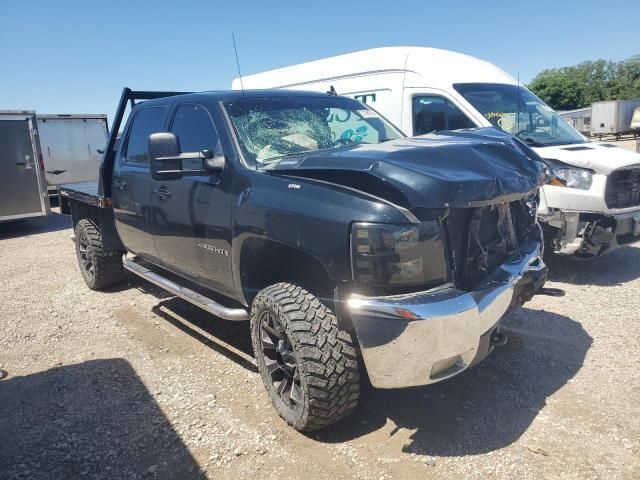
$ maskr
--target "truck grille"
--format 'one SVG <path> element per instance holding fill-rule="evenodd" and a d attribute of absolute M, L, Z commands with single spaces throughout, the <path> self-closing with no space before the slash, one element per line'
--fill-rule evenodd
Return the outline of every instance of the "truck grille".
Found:
<path fill-rule="evenodd" d="M 620 169 L 613 172 L 608 176 L 605 193 L 605 201 L 608 208 L 625 208 L 640 205 L 640 166 L 636 166 Z"/>
<path fill-rule="evenodd" d="M 534 199 L 512 202 L 504 207 L 496 205 L 477 208 L 461 209 L 452 209 L 447 219 L 447 233 L 456 280 L 456 286 L 463 290 L 471 290 L 505 261 L 507 257 L 517 251 L 519 245 L 531 232 L 535 225 L 535 217 L 536 205 Z"/>

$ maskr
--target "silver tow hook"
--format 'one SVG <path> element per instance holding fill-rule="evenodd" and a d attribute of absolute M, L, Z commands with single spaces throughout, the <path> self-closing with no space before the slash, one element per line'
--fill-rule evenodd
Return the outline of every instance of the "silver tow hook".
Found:
<path fill-rule="evenodd" d="M 494 346 L 504 346 L 507 342 L 507 336 L 502 333 L 498 331 L 495 331 L 491 336 L 491 344 Z"/>

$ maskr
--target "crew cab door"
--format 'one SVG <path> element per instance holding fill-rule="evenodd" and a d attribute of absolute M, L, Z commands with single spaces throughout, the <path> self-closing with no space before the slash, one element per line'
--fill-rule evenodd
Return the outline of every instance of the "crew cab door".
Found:
<path fill-rule="evenodd" d="M 231 272 L 231 208 L 230 195 L 232 172 L 228 167 L 221 172 L 204 175 L 189 175 L 178 179 L 153 181 L 152 198 L 154 213 L 154 225 L 155 241 L 159 257 L 164 266 L 175 272 L 222 293 L 234 294 Z M 204 106 L 193 103 L 183 103 L 176 106 L 172 116 L 169 130 L 178 137 L 181 152 L 200 152 L 204 150 L 221 153 L 221 149 L 218 134 L 210 113 Z M 199 169 L 203 166 L 196 160 L 183 160 L 183 169 Z"/>
<path fill-rule="evenodd" d="M 117 230 L 121 240 L 128 250 L 143 257 L 156 258 L 157 254 L 153 236 L 153 228 L 151 194 L 152 181 L 150 172 L 148 142 L 149 134 L 163 130 L 165 120 L 165 107 L 156 106 L 144 108 L 135 111 L 125 131 L 124 137 L 114 167 L 112 183 L 112 196 Z"/>

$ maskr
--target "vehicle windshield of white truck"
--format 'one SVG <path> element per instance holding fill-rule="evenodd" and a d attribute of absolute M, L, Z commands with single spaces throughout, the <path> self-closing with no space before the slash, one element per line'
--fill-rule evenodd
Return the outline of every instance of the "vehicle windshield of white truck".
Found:
<path fill-rule="evenodd" d="M 515 136 L 530 146 L 537 147 L 585 143 L 585 139 L 545 103 L 524 87 L 506 84 L 474 83 L 454 84 L 454 88 L 493 125 Z"/>
<path fill-rule="evenodd" d="M 309 152 L 334 149 L 357 144 L 375 144 L 404 137 L 404 135 L 378 114 L 357 101 L 344 98 L 294 96 L 296 97 L 242 98 L 226 102 L 225 107 L 235 130 L 246 159 L 261 164 L 276 162 L 288 156 Z"/>

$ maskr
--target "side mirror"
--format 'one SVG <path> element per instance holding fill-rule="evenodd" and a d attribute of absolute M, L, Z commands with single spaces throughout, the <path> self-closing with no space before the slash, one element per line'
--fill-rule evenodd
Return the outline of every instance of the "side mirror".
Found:
<path fill-rule="evenodd" d="M 180 158 L 180 147 L 178 138 L 175 134 L 166 132 L 150 134 L 149 139 L 149 145 L 150 167 L 153 180 L 166 180 L 177 179 L 181 177 L 182 166 L 182 162 Z"/>
<path fill-rule="evenodd" d="M 169 180 L 178 179 L 187 175 L 207 175 L 213 172 L 221 172 L 224 167 L 225 160 L 223 156 L 215 156 L 211 150 L 204 150 L 196 152 L 181 153 L 179 140 L 176 134 L 165 132 L 151 134 L 149 138 L 149 152 L 152 178 L 156 180 Z"/>
<path fill-rule="evenodd" d="M 204 161 L 204 168 L 209 171 L 215 173 L 219 173 L 223 171 L 225 164 L 225 158 L 221 151 L 217 155 L 210 150 L 206 149 L 206 150 L 201 151 Z"/>

